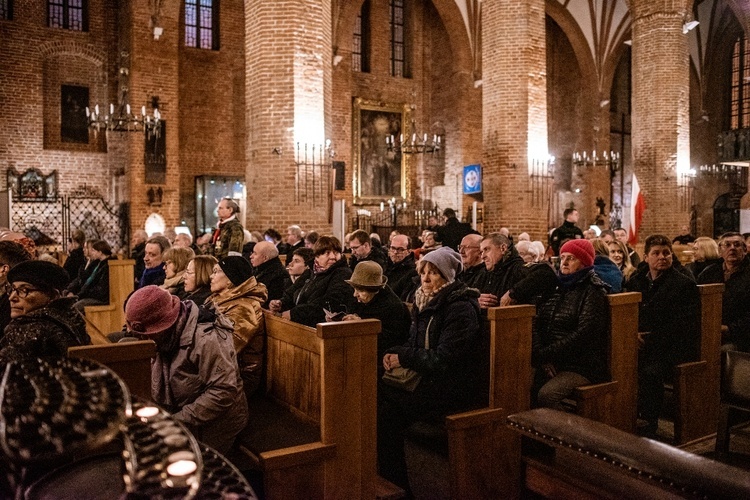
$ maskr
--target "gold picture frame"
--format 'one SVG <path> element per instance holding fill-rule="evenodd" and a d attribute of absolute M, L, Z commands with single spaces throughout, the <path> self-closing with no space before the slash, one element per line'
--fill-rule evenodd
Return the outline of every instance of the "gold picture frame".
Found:
<path fill-rule="evenodd" d="M 410 110 L 407 104 L 391 104 L 355 98 L 353 104 L 353 113 L 352 142 L 354 163 L 353 178 L 354 204 L 375 204 L 388 199 L 394 198 L 399 201 L 408 201 L 409 189 L 409 166 L 407 156 L 400 151 L 401 136 L 407 137 L 410 132 L 408 127 Z M 395 144 L 388 143 L 392 139 Z"/>

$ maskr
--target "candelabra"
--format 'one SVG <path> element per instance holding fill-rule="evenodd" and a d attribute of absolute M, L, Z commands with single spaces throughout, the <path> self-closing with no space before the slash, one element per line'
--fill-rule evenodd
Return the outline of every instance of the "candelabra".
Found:
<path fill-rule="evenodd" d="M 97 134 L 100 130 L 122 132 L 143 132 L 149 139 L 153 137 L 159 138 L 161 134 L 162 121 L 159 109 L 159 99 L 156 95 L 151 98 L 151 103 L 153 110 L 153 115 L 147 115 L 146 106 L 142 106 L 140 115 L 134 114 L 128 101 L 129 83 L 129 70 L 128 65 L 129 55 L 128 51 L 121 51 L 120 56 L 120 67 L 118 71 L 119 100 L 117 104 L 110 103 L 103 113 L 97 103 L 91 111 L 87 106 L 86 111 L 89 127 Z"/>
<path fill-rule="evenodd" d="M 577 152 L 573 154 L 572 159 L 573 164 L 577 167 L 592 167 L 603 166 L 608 168 L 613 177 L 619 168 L 620 154 L 613 151 L 608 152 L 604 151 L 602 156 L 600 157 L 596 151 L 592 151 L 591 156 L 585 151 L 581 153 Z"/>
<path fill-rule="evenodd" d="M 386 136 L 386 143 L 389 151 L 399 151 L 404 154 L 410 155 L 413 154 L 436 153 L 441 149 L 442 143 L 442 137 L 434 133 L 431 138 L 427 133 L 420 134 L 416 132 L 412 132 L 411 137 L 407 137 L 405 142 L 404 134 L 400 134 L 398 140 L 394 135 Z M 416 123 L 412 119 L 412 130 L 416 130 Z"/>

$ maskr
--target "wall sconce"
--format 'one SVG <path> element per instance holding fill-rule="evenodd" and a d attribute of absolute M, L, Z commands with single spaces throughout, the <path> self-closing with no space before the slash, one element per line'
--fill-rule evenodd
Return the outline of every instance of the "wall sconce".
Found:
<path fill-rule="evenodd" d="M 339 55 L 335 55 L 333 58 L 333 66 L 335 67 L 343 60 L 343 56 Z"/>
<path fill-rule="evenodd" d="M 154 40 L 157 41 L 161 38 L 160 37 L 163 33 L 163 28 L 158 26 L 157 26 L 153 28 L 153 32 Z"/>
<path fill-rule="evenodd" d="M 273 153 L 279 156 L 282 155 L 282 148 L 278 147 L 274 147 L 276 148 L 273 148 L 272 153 Z"/>

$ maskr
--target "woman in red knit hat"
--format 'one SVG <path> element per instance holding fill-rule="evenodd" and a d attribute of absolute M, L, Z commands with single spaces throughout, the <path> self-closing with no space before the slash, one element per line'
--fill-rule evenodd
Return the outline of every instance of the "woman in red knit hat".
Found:
<path fill-rule="evenodd" d="M 578 386 L 601 382 L 608 378 L 606 343 L 609 308 L 606 296 L 607 287 L 595 273 L 593 267 L 595 252 L 590 241 L 583 239 L 570 240 L 561 247 L 557 287 L 539 306 L 533 331 L 532 360 L 535 370 L 534 382 L 532 388 L 532 405 L 566 410 L 562 402 Z"/>

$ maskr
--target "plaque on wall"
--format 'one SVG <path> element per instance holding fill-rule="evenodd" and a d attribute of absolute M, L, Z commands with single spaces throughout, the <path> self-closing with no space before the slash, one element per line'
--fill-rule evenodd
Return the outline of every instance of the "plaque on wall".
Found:
<path fill-rule="evenodd" d="M 47 201 L 57 198 L 57 171 L 55 170 L 46 177 L 39 169 L 31 168 L 22 173 L 17 172 L 12 166 L 7 173 L 7 182 L 8 188 L 12 195 L 13 199 L 28 201 Z"/>
<path fill-rule="evenodd" d="M 160 131 L 158 134 L 152 133 L 145 134 L 144 160 L 145 168 L 145 184 L 166 184 L 166 141 L 167 127 L 165 121 L 160 121 Z"/>

